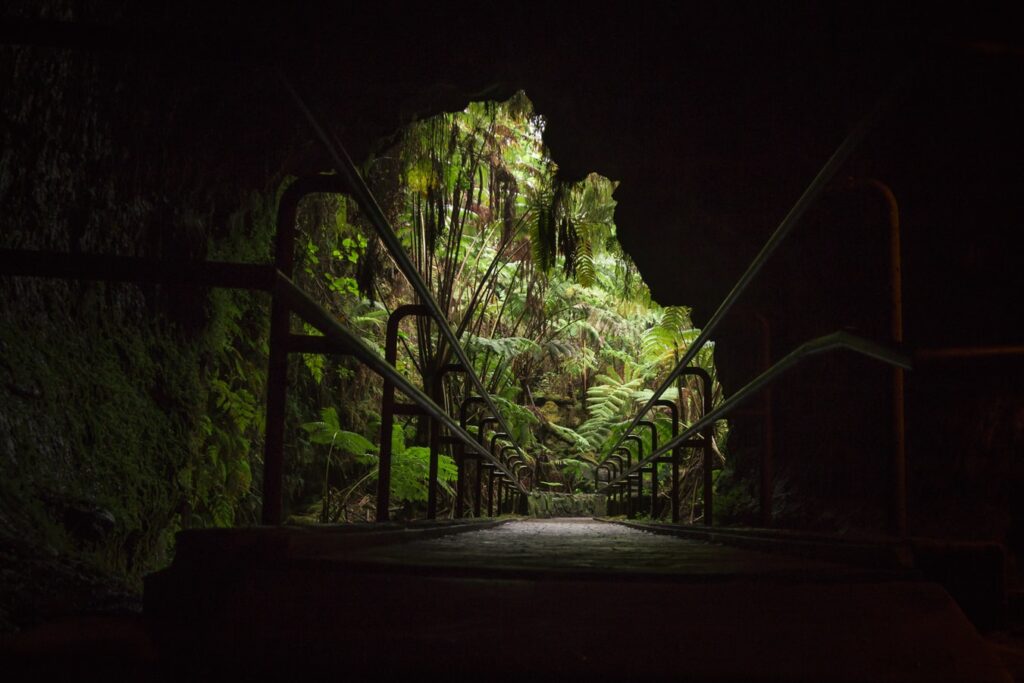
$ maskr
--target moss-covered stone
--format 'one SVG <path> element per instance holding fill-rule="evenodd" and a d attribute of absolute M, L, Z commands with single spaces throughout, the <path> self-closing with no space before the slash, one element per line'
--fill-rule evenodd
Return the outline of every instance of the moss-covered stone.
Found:
<path fill-rule="evenodd" d="M 585 517 L 604 516 L 606 512 L 606 497 L 601 494 L 567 494 L 544 492 L 532 492 L 528 499 L 528 512 L 531 517 L 545 518 L 560 517 Z"/>

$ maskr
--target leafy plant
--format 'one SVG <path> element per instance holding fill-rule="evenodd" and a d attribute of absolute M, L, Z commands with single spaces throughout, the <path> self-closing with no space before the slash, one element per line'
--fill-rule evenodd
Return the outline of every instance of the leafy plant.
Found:
<path fill-rule="evenodd" d="M 536 476 L 572 488 L 585 485 L 590 460 L 624 429 L 624 425 L 698 333 L 690 322 L 688 308 L 658 306 L 615 238 L 615 182 L 592 174 L 579 183 L 563 183 L 542 142 L 543 119 L 533 114 L 528 100 L 521 94 L 508 103 L 474 104 L 464 110 L 413 124 L 365 168 L 366 177 L 412 260 L 462 342 L 470 361 L 499 408 L 514 437 L 539 463 Z M 316 294 L 331 313 L 358 332 L 368 345 L 382 352 L 384 327 L 390 311 L 410 300 L 408 286 L 396 272 L 354 204 L 343 197 L 317 195 L 300 214 L 300 284 Z M 367 440 L 351 441 L 349 436 L 379 432 L 379 380 L 357 364 L 331 357 L 307 356 L 295 400 L 311 411 L 341 395 L 349 398 L 335 412 L 303 427 L 308 442 L 297 445 L 295 462 L 316 463 L 321 518 L 345 518 L 351 500 L 361 513 L 372 509 L 378 449 Z M 407 516 L 418 515 L 425 500 L 429 457 L 426 420 L 414 418 L 394 428 L 391 496 Z M 410 316 L 400 324 L 397 369 L 427 390 L 440 370 L 454 358 L 434 324 Z M 663 396 L 676 402 L 685 421 L 699 415 L 701 388 L 687 378 Z M 564 420 L 539 419 L 534 396 L 565 396 L 582 403 Z M 460 374 L 450 373 L 439 389 L 438 400 L 454 415 L 462 397 L 475 392 Z M 443 453 L 439 459 L 443 496 L 449 496 L 455 464 Z M 713 371 L 709 350 L 696 360 Z"/>
<path fill-rule="evenodd" d="M 632 376 L 632 371 L 628 370 L 625 375 L 618 374 L 613 367 L 607 367 L 607 373 L 596 376 L 597 383 L 589 389 L 587 395 L 587 404 L 590 417 L 580 429 L 580 435 L 587 440 L 593 450 L 601 449 L 613 424 L 624 419 L 633 405 L 633 395 L 642 384 L 644 378 Z"/>
<path fill-rule="evenodd" d="M 428 497 L 428 485 L 430 448 L 419 446 L 407 447 L 402 428 L 395 424 L 392 435 L 391 496 L 396 502 L 425 502 Z M 452 458 L 443 454 L 438 455 L 438 483 L 449 496 L 453 494 L 452 486 L 457 478 L 457 466 Z M 379 454 L 367 452 L 361 455 L 360 461 L 372 467 L 369 479 L 376 479 Z"/>
<path fill-rule="evenodd" d="M 313 443 L 330 445 L 325 459 L 324 466 L 321 522 L 329 522 L 331 503 L 330 470 L 335 449 L 357 456 L 363 455 L 369 452 L 376 451 L 376 447 L 369 441 L 359 434 L 341 429 L 336 411 L 332 406 L 321 410 L 321 421 L 306 423 L 301 427 L 309 433 L 310 439 Z"/>

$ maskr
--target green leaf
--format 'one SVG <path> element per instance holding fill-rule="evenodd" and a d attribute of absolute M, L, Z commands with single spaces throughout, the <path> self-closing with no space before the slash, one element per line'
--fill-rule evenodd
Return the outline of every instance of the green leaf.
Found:
<path fill-rule="evenodd" d="M 559 438 L 573 446 L 578 451 L 582 452 L 591 449 L 590 443 L 582 436 L 573 429 L 549 422 L 548 426 Z"/>
<path fill-rule="evenodd" d="M 392 430 L 392 451 L 393 455 L 397 455 L 403 453 L 406 449 L 404 434 L 402 426 L 394 423 Z"/>
<path fill-rule="evenodd" d="M 327 407 L 321 410 L 321 418 L 325 424 L 335 431 L 340 430 L 339 420 L 336 409 L 332 406 L 331 407 Z"/>
<path fill-rule="evenodd" d="M 336 434 L 335 446 L 338 450 L 355 455 L 362 455 L 366 453 L 373 453 L 377 451 L 377 447 L 362 435 L 349 431 L 340 430 Z"/>

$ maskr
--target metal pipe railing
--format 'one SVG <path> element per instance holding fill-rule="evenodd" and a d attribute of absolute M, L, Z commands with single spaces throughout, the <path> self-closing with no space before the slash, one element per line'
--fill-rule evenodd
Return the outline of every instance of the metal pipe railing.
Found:
<path fill-rule="evenodd" d="M 476 473 L 476 500 L 479 501 L 480 489 L 480 470 L 479 466 L 480 460 L 478 455 L 466 454 L 463 445 L 460 441 L 456 446 L 456 457 L 457 475 L 455 513 L 456 518 L 462 518 L 465 512 L 464 501 L 466 484 L 465 480 L 467 476 L 466 462 L 470 459 L 474 460 Z M 459 415 L 459 425 L 468 432 L 469 407 L 475 404 L 485 404 L 484 400 L 477 396 L 467 396 L 461 401 Z M 479 505 L 477 501 L 474 505 L 474 515 L 479 517 Z M 482 428 L 480 428 L 477 441 L 480 441 L 482 436 Z"/>
<path fill-rule="evenodd" d="M 657 501 L 659 484 L 658 479 L 658 460 L 656 459 L 650 463 L 651 486 L 651 498 L 650 515 L 653 520 L 658 517 Z M 648 427 L 651 431 L 650 442 L 650 447 L 652 451 L 657 450 L 658 446 L 658 437 L 657 426 L 655 422 L 650 420 L 641 420 L 638 424 L 638 426 Z"/>
<path fill-rule="evenodd" d="M 750 284 L 760 272 L 772 255 L 786 238 L 881 116 L 889 102 L 909 75 L 909 71 L 901 76 L 890 90 L 844 139 L 782 221 L 740 278 L 734 285 L 700 333 L 671 372 L 634 417 L 623 433 L 607 452 L 613 452 L 651 409 L 665 392 L 690 364 Z"/>
<path fill-rule="evenodd" d="M 274 265 L 207 261 L 165 260 L 155 258 L 120 256 L 100 254 L 73 254 L 59 252 L 0 248 L 0 273 L 11 276 L 52 278 L 72 280 L 89 280 L 143 284 L 154 284 L 270 291 L 274 285 L 276 271 Z"/>
<path fill-rule="evenodd" d="M 841 331 L 806 342 L 742 388 L 712 411 L 706 414 L 677 436 L 635 464 L 631 464 L 619 477 L 610 482 L 609 486 L 636 472 L 650 461 L 667 453 L 706 427 L 710 426 L 757 393 L 762 388 L 808 357 L 840 349 L 846 349 L 897 367 L 912 369 L 912 363 L 909 356 L 866 339 Z"/>
<path fill-rule="evenodd" d="M 428 415 L 444 424 L 464 444 L 468 445 L 473 452 L 490 460 L 514 481 L 513 474 L 439 406 L 340 323 L 272 265 L 235 263 L 183 261 L 164 261 L 148 258 L 102 255 L 86 255 L 30 250 L 0 249 L 0 273 L 17 276 L 161 284 L 243 289 L 270 292 L 291 310 L 323 333 L 324 337 L 282 334 L 281 357 L 300 349 L 322 353 L 333 352 L 351 354 L 379 374 L 386 377 Z M 270 491 L 264 491 L 264 521 L 273 525 L 280 522 L 280 497 L 272 485 Z M 325 180 L 321 188 L 316 182 L 303 189 L 303 193 L 333 191 Z"/>
<path fill-rule="evenodd" d="M 320 331 L 334 344 L 391 382 L 428 415 L 442 423 L 455 436 L 499 470 L 512 479 L 512 473 L 488 449 L 481 444 L 440 406 L 384 359 L 362 341 L 360 337 L 349 330 L 288 278 L 278 273 L 273 293 L 282 299 L 296 315 Z"/>
<path fill-rule="evenodd" d="M 668 461 L 671 466 L 671 513 L 673 522 L 679 522 L 679 487 L 680 483 L 679 474 L 681 447 L 676 447 Z M 669 410 L 671 422 L 671 437 L 675 438 L 679 431 L 679 412 L 675 402 L 669 400 L 661 399 L 655 403 L 655 407 L 664 407 Z M 660 461 L 656 459 L 656 463 Z"/>
<path fill-rule="evenodd" d="M 339 173 L 344 177 L 356 201 L 365 213 L 395 262 L 419 297 L 420 303 L 430 309 L 431 317 L 436 323 L 441 334 L 457 357 L 476 391 L 486 402 L 489 410 L 498 420 L 503 431 L 512 434 L 511 429 L 473 368 L 468 357 L 428 287 L 423 281 L 366 183 L 345 149 L 337 140 L 330 137 L 283 72 L 279 71 L 280 80 L 320 140 Z M 523 451 L 515 441 L 510 439 L 518 451 Z M 525 494 L 525 489 L 517 481 L 517 486 Z"/>
<path fill-rule="evenodd" d="M 636 497 L 632 506 L 630 515 L 634 517 L 642 505 L 643 493 L 643 469 L 638 466 L 635 472 L 636 482 Z M 644 444 L 642 439 L 639 435 L 633 434 L 629 434 L 624 437 L 623 442 L 634 442 L 637 447 L 637 462 L 644 460 Z"/>

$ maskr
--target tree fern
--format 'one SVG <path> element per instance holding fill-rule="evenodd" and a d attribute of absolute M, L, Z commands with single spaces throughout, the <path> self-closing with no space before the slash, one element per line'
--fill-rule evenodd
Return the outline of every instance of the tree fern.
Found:
<path fill-rule="evenodd" d="M 525 353 L 538 353 L 542 351 L 542 347 L 532 340 L 522 337 L 489 338 L 473 335 L 467 335 L 465 346 L 467 350 L 480 351 L 489 351 L 503 359 L 509 359 Z"/>
<path fill-rule="evenodd" d="M 593 255 L 593 246 L 589 241 L 585 241 L 579 246 L 575 260 L 575 276 L 577 281 L 582 285 L 586 287 L 594 286 L 597 280 L 596 268 Z"/>
<path fill-rule="evenodd" d="M 645 388 L 634 391 L 632 395 L 634 403 L 642 405 L 646 403 L 654 394 L 654 390 Z M 664 400 L 675 401 L 678 397 L 678 391 L 676 387 L 669 387 L 661 394 L 660 398 Z"/>
<path fill-rule="evenodd" d="M 493 397 L 496 405 L 502 413 L 511 430 L 517 432 L 511 436 L 522 446 L 530 446 L 534 441 L 532 427 L 540 424 L 540 420 L 529 409 L 497 395 Z"/>
<path fill-rule="evenodd" d="M 593 450 L 599 450 L 607 436 L 612 424 L 621 421 L 632 407 L 634 392 L 642 385 L 642 377 L 633 377 L 627 372 L 625 376 L 618 375 L 613 368 L 608 368 L 608 374 L 600 374 L 595 377 L 596 384 L 587 391 L 588 420 L 580 427 L 579 434 L 587 440 Z"/>
<path fill-rule="evenodd" d="M 656 313 L 654 325 L 644 331 L 641 342 L 641 347 L 644 359 L 648 362 L 660 363 L 672 358 L 676 354 L 683 351 L 699 336 L 699 330 L 693 328 L 689 318 L 689 311 L 686 307 L 669 306 Z"/>
<path fill-rule="evenodd" d="M 575 453 L 583 453 L 593 450 L 589 441 L 575 430 L 557 424 L 549 421 L 546 426 L 557 436 L 563 441 L 573 447 Z"/>

